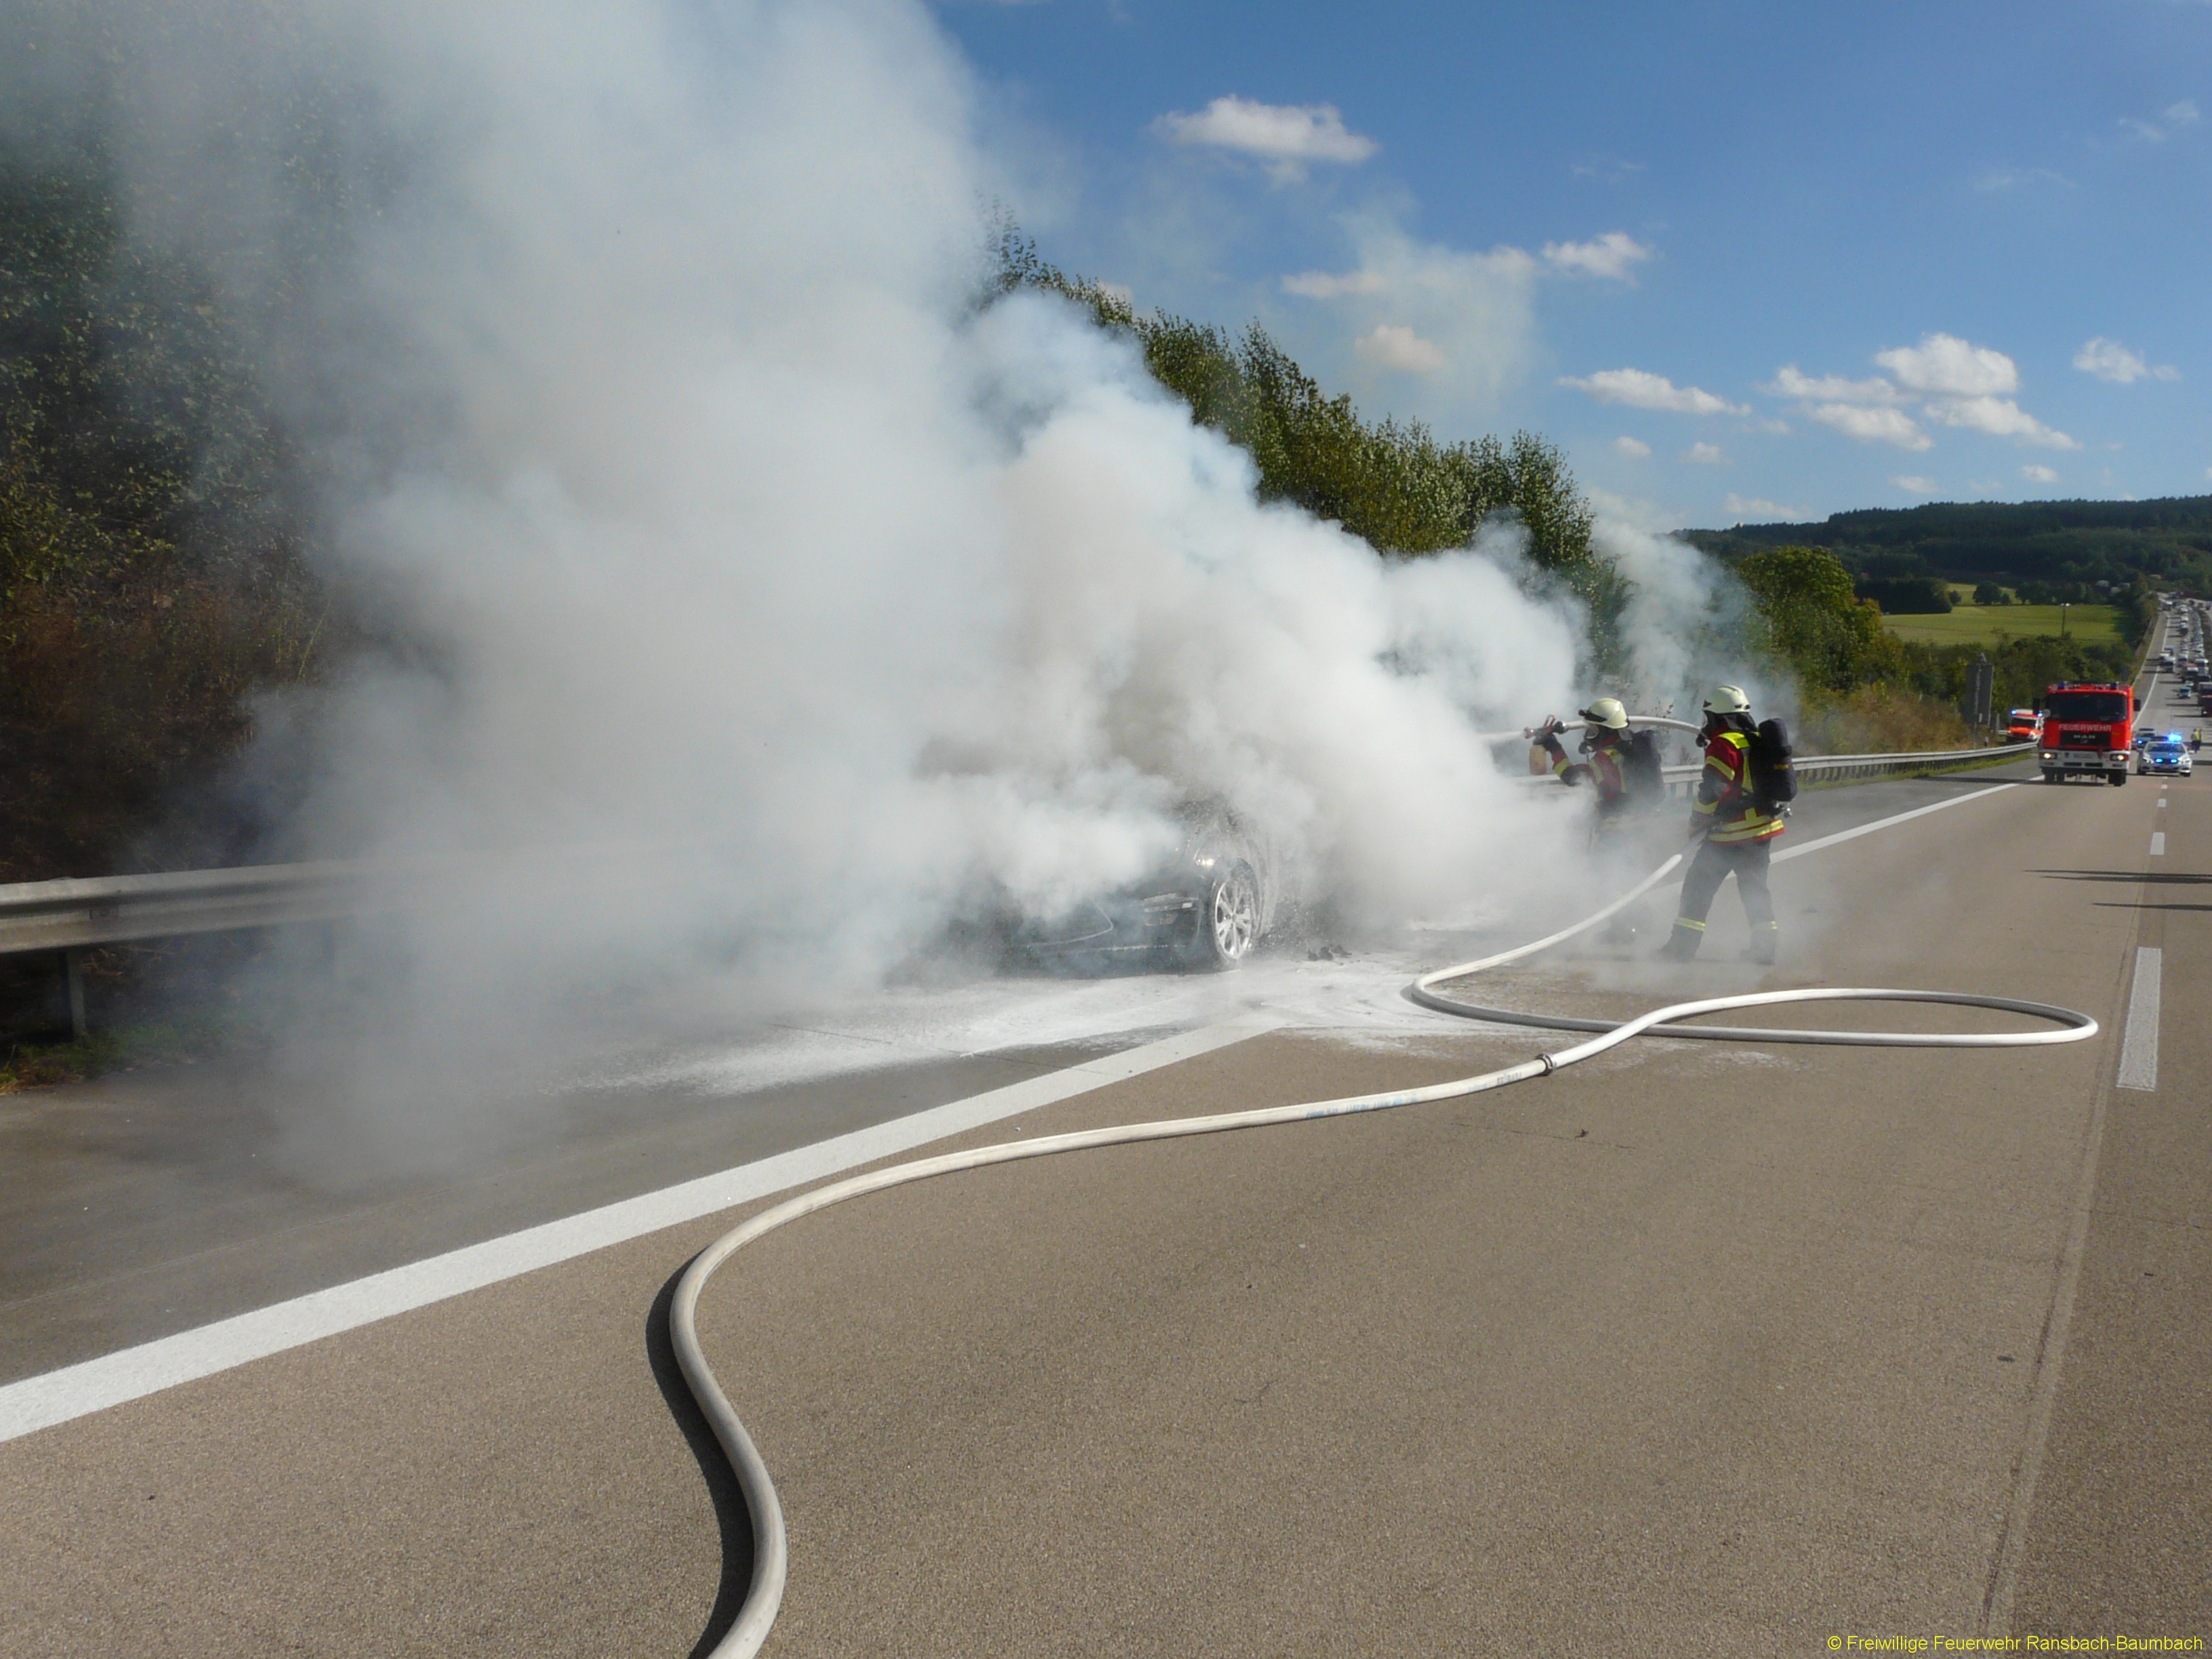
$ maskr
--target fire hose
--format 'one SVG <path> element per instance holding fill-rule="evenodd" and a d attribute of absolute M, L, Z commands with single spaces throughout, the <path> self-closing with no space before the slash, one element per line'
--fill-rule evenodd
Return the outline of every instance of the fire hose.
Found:
<path fill-rule="evenodd" d="M 668 1319 L 672 1346 L 688 1384 L 732 1466 L 746 1504 L 753 1534 L 752 1571 L 747 1593 L 734 1620 L 711 1651 L 710 1659 L 747 1659 L 757 1653 L 776 1619 L 788 1573 L 787 1539 L 782 1513 L 766 1463 L 703 1357 L 696 1325 L 698 1298 L 717 1269 L 743 1247 L 806 1215 L 859 1197 L 931 1177 L 1060 1153 L 1368 1113 L 1474 1095 L 1550 1075 L 1644 1035 L 1757 1042 L 1806 1042 L 1891 1047 L 2004 1048 L 2074 1042 L 2096 1036 L 2099 1024 L 2088 1015 L 2049 1004 L 1969 994 L 1879 988 L 1813 988 L 1735 994 L 1673 1004 L 1620 1023 L 1546 1016 L 1462 1002 L 1440 994 L 1434 987 L 1534 955 L 1602 924 L 1659 884 L 1683 860 L 1677 853 L 1627 894 L 1571 927 L 1514 950 L 1423 975 L 1407 991 L 1410 998 L 1431 1010 L 1466 1018 L 1599 1034 L 1586 1041 L 1504 1069 L 1419 1088 L 1158 1122 L 1108 1127 L 977 1148 L 891 1166 L 811 1190 L 750 1218 L 714 1242 L 691 1261 L 676 1288 Z M 1988 1033 L 1841 1031 L 1684 1025 L 1684 1019 L 1720 1011 L 1804 1002 L 1841 1000 L 1940 1003 L 2005 1011 L 2051 1022 L 2051 1029 Z"/>

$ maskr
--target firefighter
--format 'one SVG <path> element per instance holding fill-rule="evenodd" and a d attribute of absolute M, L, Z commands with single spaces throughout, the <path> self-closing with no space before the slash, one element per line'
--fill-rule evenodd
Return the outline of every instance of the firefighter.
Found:
<path fill-rule="evenodd" d="M 1627 811 L 1631 804 L 1626 770 L 1630 741 L 1628 714 L 1617 698 L 1601 696 L 1579 713 L 1585 724 L 1579 748 L 1583 760 L 1571 764 L 1557 735 L 1563 725 L 1557 718 L 1549 719 L 1530 736 L 1552 762 L 1549 769 L 1571 787 L 1590 782 L 1595 792 L 1595 833 L 1602 834 L 1605 826 Z"/>
<path fill-rule="evenodd" d="M 1692 810 L 1690 833 L 1700 844 L 1684 881 L 1678 915 L 1669 938 L 1659 955 L 1682 962 L 1696 956 L 1705 930 L 1707 916 L 1722 883 L 1733 872 L 1750 927 L 1749 959 L 1771 965 L 1776 959 L 1778 933 L 1768 880 L 1772 842 L 1785 828 L 1781 815 L 1761 810 L 1753 791 L 1750 753 L 1754 731 L 1747 699 L 1741 688 L 1723 684 L 1704 703 L 1705 763 Z"/>
<path fill-rule="evenodd" d="M 1551 759 L 1550 770 L 1571 787 L 1588 782 L 1595 793 L 1589 841 L 1593 852 L 1607 863 L 1622 865 L 1632 862 L 1642 836 L 1634 823 L 1663 799 L 1663 783 L 1657 783 L 1648 797 L 1641 793 L 1631 769 L 1632 739 L 1628 714 L 1620 700 L 1607 696 L 1579 711 L 1585 726 L 1579 747 L 1583 760 L 1570 763 L 1558 735 L 1562 723 L 1552 717 L 1530 735 L 1539 749 Z M 1610 921 L 1605 938 L 1616 944 L 1632 941 L 1638 929 L 1629 913 L 1623 912 Z"/>

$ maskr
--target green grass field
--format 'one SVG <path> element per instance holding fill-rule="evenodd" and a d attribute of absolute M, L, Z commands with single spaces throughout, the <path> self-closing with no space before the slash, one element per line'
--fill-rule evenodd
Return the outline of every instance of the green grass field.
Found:
<path fill-rule="evenodd" d="M 1884 626 L 1897 637 L 1908 641 L 1951 645 L 1991 645 L 2001 633 L 2014 638 L 2061 634 L 2061 608 L 2056 605 L 2009 605 L 1981 607 L 1966 604 L 1943 614 L 1884 617 Z M 2107 605 L 2075 605 L 2065 608 L 2065 635 L 2086 644 L 2119 641 L 2122 637 L 2117 608 Z"/>

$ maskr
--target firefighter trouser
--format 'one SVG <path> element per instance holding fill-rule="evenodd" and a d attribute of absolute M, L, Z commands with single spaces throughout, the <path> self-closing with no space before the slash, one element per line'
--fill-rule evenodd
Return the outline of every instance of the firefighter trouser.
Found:
<path fill-rule="evenodd" d="M 1670 948 L 1685 955 L 1693 954 L 1703 937 L 1710 911 L 1723 880 L 1733 872 L 1750 927 L 1753 952 L 1762 955 L 1771 951 L 1778 933 L 1768 880 L 1771 851 L 1771 839 L 1723 844 L 1708 839 L 1701 843 L 1684 881 Z"/>

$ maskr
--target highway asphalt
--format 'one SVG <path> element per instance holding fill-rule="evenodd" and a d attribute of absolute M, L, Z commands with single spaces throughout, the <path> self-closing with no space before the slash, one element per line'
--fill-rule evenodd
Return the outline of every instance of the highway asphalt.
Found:
<path fill-rule="evenodd" d="M 2014 1633 L 2212 1638 L 2212 1306 L 2202 1023 L 2212 861 L 2212 781 L 2006 789 L 1777 867 L 1786 955 L 1771 975 L 1732 959 L 1741 926 L 1724 891 L 1708 957 L 1683 974 L 1604 951 L 1501 975 L 1491 997 L 1603 1014 L 1701 990 L 1791 983 L 1887 984 L 1994 992 L 2084 1008 L 2106 1024 L 2095 1043 L 1993 1054 L 1640 1043 L 1553 1080 L 1386 1115 L 1052 1159 L 906 1188 L 808 1219 L 732 1262 L 702 1310 L 714 1362 L 775 1473 L 793 1533 L 793 1582 L 770 1654 L 1792 1653 L 1853 1638 Z M 655 1298 L 734 1212 L 685 1224 L 0 1444 L 1 1652 L 689 1653 L 744 1575 L 744 1528 L 659 1346 Z M 1553 1043 L 1440 1024 L 1435 1034 L 1285 1030 L 1061 1102 L 964 1141 L 1346 1093 L 1485 1070 Z M 504 1225 L 618 1189 L 626 1136 L 583 1136 L 558 1178 L 526 1168 L 404 1195 L 443 1215 L 467 1214 L 505 1178 Z M 53 1310 L 18 1355 L 82 1355 L 126 1266 L 73 1277 L 60 1231 L 28 1292 Z M 283 1254 L 286 1234 L 179 1227 L 160 1244 L 167 1282 L 238 1305 L 240 1255 Z M 1792 829 L 1800 839 L 1985 788 L 2003 774 L 1820 792 Z M 2142 950 L 2160 952 L 2163 1016 L 2154 1087 L 2113 1086 Z M 379 1205 L 316 1199 L 328 1247 L 298 1285 L 378 1261 Z M 1869 1009 L 1822 1022 L 1968 1024 L 1963 1011 Z M 703 1131 L 651 1174 L 676 1179 L 714 1150 Z M 59 1229 L 59 1206 L 15 1194 L 5 1217 Z"/>

